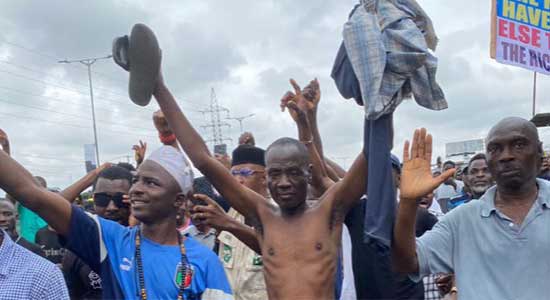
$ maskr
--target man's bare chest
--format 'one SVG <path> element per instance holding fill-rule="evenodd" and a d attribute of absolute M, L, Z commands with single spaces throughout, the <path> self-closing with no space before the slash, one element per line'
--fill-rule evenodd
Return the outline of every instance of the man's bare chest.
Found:
<path fill-rule="evenodd" d="M 305 262 L 319 260 L 326 256 L 331 257 L 336 254 L 340 242 L 338 238 L 341 234 L 336 231 L 341 230 L 341 226 L 331 227 L 328 217 L 324 218 L 320 218 L 315 216 L 304 216 L 302 219 L 289 222 L 283 219 L 273 219 L 263 223 L 262 252 L 265 259 L 281 259 L 294 261 L 296 262 L 301 261 Z"/>

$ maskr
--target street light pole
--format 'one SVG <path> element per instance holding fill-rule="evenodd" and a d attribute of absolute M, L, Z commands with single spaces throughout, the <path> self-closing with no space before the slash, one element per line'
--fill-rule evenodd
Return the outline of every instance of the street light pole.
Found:
<path fill-rule="evenodd" d="M 110 59 L 113 55 L 109 55 L 104 57 L 90 58 L 83 59 L 77 60 L 70 60 L 72 61 L 66 60 L 58 61 L 58 63 L 68 63 L 66 64 L 77 62 L 81 63 L 87 67 L 89 83 L 92 114 L 93 127 L 94 137 L 94 142 L 96 155 L 97 165 L 96 167 L 99 167 L 100 163 L 99 150 L 96 121 L 95 115 L 95 111 L 93 91 L 92 78 L 91 67 L 96 61 L 106 59 Z"/>
<path fill-rule="evenodd" d="M 536 101 L 537 85 L 537 74 L 538 73 L 534 72 L 533 85 L 533 97 L 532 102 L 533 100 L 532 109 L 532 117 L 536 116 L 535 115 L 536 110 L 535 109 L 536 105 Z"/>
<path fill-rule="evenodd" d="M 242 124 L 243 120 L 244 120 L 251 117 L 255 115 L 255 113 L 244 116 L 238 117 L 226 118 L 228 119 L 235 120 L 239 122 L 240 126 L 240 132 L 243 133 L 243 126 Z"/>

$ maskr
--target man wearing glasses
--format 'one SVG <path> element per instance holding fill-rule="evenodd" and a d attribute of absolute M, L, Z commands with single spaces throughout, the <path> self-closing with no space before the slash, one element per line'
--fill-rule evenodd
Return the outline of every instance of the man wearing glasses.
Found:
<path fill-rule="evenodd" d="M 93 196 L 95 213 L 100 217 L 114 221 L 124 226 L 128 226 L 130 211 L 129 204 L 124 202 L 124 198 L 128 193 L 131 186 L 132 176 L 130 171 L 119 166 L 110 166 L 100 171 L 94 183 L 94 192 Z M 102 299 L 102 284 L 100 276 L 72 252 L 68 251 L 62 260 L 62 268 L 65 275 L 70 295 L 72 299 Z"/>
<path fill-rule="evenodd" d="M 130 213 L 129 204 L 124 202 L 124 196 L 126 196 L 131 186 L 132 174 L 127 170 L 118 166 L 112 166 L 100 172 L 100 173 L 95 183 L 94 193 L 93 195 L 95 212 L 98 216 L 117 222 L 122 225 L 128 226 L 128 220 Z"/>

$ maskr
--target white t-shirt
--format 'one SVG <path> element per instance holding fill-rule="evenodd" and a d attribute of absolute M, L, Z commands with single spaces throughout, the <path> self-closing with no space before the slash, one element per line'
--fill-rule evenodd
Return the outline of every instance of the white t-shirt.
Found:
<path fill-rule="evenodd" d="M 439 199 L 456 197 L 461 195 L 463 190 L 464 184 L 463 182 L 459 180 L 455 180 L 457 188 L 456 187 L 456 191 L 452 185 L 448 185 L 444 183 L 442 184 L 435 190 L 434 195 L 435 200 L 439 200 Z"/>
<path fill-rule="evenodd" d="M 357 299 L 354 281 L 353 267 L 352 262 L 352 253 L 351 238 L 347 226 L 344 224 L 342 232 L 342 242 L 343 264 L 343 271 L 344 275 L 343 279 L 341 297 L 340 295 L 340 300 L 355 300 Z"/>

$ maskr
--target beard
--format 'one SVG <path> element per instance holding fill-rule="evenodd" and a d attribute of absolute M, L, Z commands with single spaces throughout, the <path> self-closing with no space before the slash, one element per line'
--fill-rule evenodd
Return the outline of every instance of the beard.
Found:
<path fill-rule="evenodd" d="M 481 195 L 485 193 L 485 192 L 492 186 L 488 184 L 486 185 L 479 185 L 471 187 L 471 191 L 475 194 L 477 195 Z"/>

